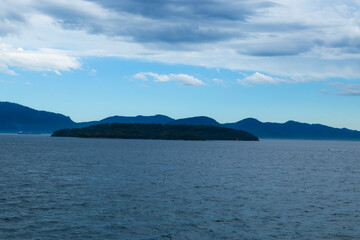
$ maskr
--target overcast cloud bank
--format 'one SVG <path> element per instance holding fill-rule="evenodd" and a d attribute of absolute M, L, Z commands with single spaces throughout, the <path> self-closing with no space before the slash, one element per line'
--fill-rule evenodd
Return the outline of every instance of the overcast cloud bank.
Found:
<path fill-rule="evenodd" d="M 242 81 L 255 82 L 272 82 L 259 74 L 275 79 L 274 77 L 310 80 L 331 77 L 340 77 L 351 79 L 360 78 L 359 60 L 360 56 L 360 2 L 355 0 L 343 1 L 316 1 L 304 0 L 294 1 L 276 0 L 272 1 L 260 0 L 206 0 L 202 1 L 156 0 L 152 1 L 142 0 L 70 0 L 53 1 L 37 0 L 3 0 L 0 9 L 0 71 L 10 74 L 15 74 L 14 67 L 37 71 L 66 71 L 80 68 L 79 58 L 86 56 L 95 56 L 99 57 L 114 56 L 162 62 L 251 71 L 255 72 L 254 77 Z M 25 49 L 21 53 L 18 49 Z"/>

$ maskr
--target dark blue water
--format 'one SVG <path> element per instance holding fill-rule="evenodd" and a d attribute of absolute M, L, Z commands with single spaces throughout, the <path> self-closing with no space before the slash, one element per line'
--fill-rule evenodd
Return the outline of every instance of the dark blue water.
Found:
<path fill-rule="evenodd" d="M 360 142 L 266 140 L 258 142 L 242 142 L 210 141 L 204 142 L 57 138 L 51 138 L 46 136 L 0 135 L 0 239 L 360 239 Z"/>

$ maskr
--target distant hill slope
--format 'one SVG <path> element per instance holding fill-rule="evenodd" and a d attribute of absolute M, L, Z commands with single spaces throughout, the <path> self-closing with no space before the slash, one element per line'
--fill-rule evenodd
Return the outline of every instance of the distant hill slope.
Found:
<path fill-rule="evenodd" d="M 297 122 L 293 121 L 289 121 L 285 123 L 270 123 L 266 122 L 264 123 L 252 118 L 248 118 L 235 123 L 222 124 L 225 127 L 241 130 L 248 131 L 256 135 L 261 138 L 289 139 L 311 139 L 346 140 L 360 140 L 360 132 L 354 130 L 334 128 L 327 126 L 319 124 L 310 124 Z"/>
<path fill-rule="evenodd" d="M 175 120 L 169 123 L 169 124 L 174 125 L 196 125 L 215 126 L 220 126 L 222 125 L 215 120 L 211 118 L 204 116 L 201 116 L 197 117 L 186 118 Z"/>
<path fill-rule="evenodd" d="M 87 127 L 92 125 L 108 123 L 128 123 L 151 124 L 189 125 L 220 126 L 248 132 L 252 133 L 260 138 L 289 139 L 318 139 L 341 140 L 360 140 L 360 132 L 343 128 L 344 129 L 334 128 L 319 124 L 310 124 L 291 121 L 284 123 L 277 123 L 261 122 L 253 118 L 249 118 L 233 123 L 220 124 L 214 119 L 204 116 L 180 119 L 176 120 L 165 115 L 145 116 L 128 117 L 118 116 L 109 117 L 99 121 L 95 121 L 78 123 L 73 122 L 70 118 L 61 114 L 35 110 L 18 104 L 7 102 L 0 102 L 0 132 L 5 133 L 15 133 L 20 131 L 38 133 L 36 132 L 47 133 L 51 133 L 58 129 L 69 128 L 76 128 Z"/>
<path fill-rule="evenodd" d="M 117 116 L 109 117 L 99 121 L 95 121 L 80 123 L 79 122 L 78 127 L 85 127 L 93 125 L 109 123 L 129 123 L 150 124 L 158 124 L 181 125 L 193 125 L 216 126 L 222 126 L 217 121 L 211 118 L 204 116 L 195 117 L 179 119 L 176 120 L 167 116 L 163 115 L 146 116 L 138 115 L 140 116 L 133 117 Z"/>
<path fill-rule="evenodd" d="M 0 132 L 9 132 L 9 133 L 22 131 L 25 132 L 33 132 L 50 133 L 58 129 L 63 128 L 75 127 L 77 125 L 68 117 L 63 115 L 44 111 L 40 111 L 29 108 L 18 104 L 7 102 L 0 102 Z"/>
<path fill-rule="evenodd" d="M 98 122 L 103 123 L 134 123 L 153 124 L 166 124 L 172 121 L 174 121 L 175 120 L 165 115 L 145 116 L 140 115 L 135 117 L 131 117 L 115 116 L 106 118 Z"/>
<path fill-rule="evenodd" d="M 88 122 L 78 123 L 77 127 L 87 127 L 93 125 L 111 123 L 129 123 L 150 124 L 167 124 L 170 122 L 174 121 L 174 119 L 164 115 L 161 115 L 157 114 L 159 115 L 149 116 L 145 116 L 139 115 L 135 117 L 118 116 L 114 116 L 103 119 L 99 121 L 94 121 Z"/>
<path fill-rule="evenodd" d="M 132 139 L 152 139 L 175 140 L 230 140 L 253 141 L 258 141 L 258 138 L 252 134 L 244 131 L 221 127 L 207 126 L 181 125 L 142 124 L 125 124 L 113 123 L 111 124 L 101 124 L 83 128 L 67 129 L 58 130 L 53 133 L 52 136 L 59 137 L 71 137 L 94 138 L 109 138 Z"/>

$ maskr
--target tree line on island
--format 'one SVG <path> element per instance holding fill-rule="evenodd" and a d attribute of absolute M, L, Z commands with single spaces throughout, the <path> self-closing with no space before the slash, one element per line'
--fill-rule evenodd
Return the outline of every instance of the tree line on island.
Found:
<path fill-rule="evenodd" d="M 107 138 L 130 139 L 151 139 L 174 140 L 230 140 L 253 141 L 258 141 L 258 138 L 252 134 L 244 131 L 231 129 L 222 127 L 207 126 L 201 125 L 173 125 L 151 124 L 129 124 L 113 123 L 111 124 L 102 124 L 89 126 L 84 128 L 62 129 L 54 132 L 51 136 L 58 137 L 69 137 L 92 138 Z"/>

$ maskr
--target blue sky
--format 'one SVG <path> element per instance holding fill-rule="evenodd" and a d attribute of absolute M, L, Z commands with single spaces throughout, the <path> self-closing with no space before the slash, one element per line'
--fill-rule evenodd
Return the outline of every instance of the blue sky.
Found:
<path fill-rule="evenodd" d="M 247 117 L 254 117 L 262 121 L 281 122 L 292 120 L 360 130 L 360 2 L 355 0 L 344 1 L 306 0 L 293 1 L 277 0 L 272 1 L 260 0 L 203 0 L 199 1 L 181 0 L 70 0 L 49 1 L 41 0 L 5 0 L 0 2 L 0 100 L 19 103 L 38 109 L 62 113 L 69 116 L 75 121 L 97 120 L 114 115 L 128 116 L 162 114 L 177 118 L 205 115 L 224 123 L 237 121 Z"/>

